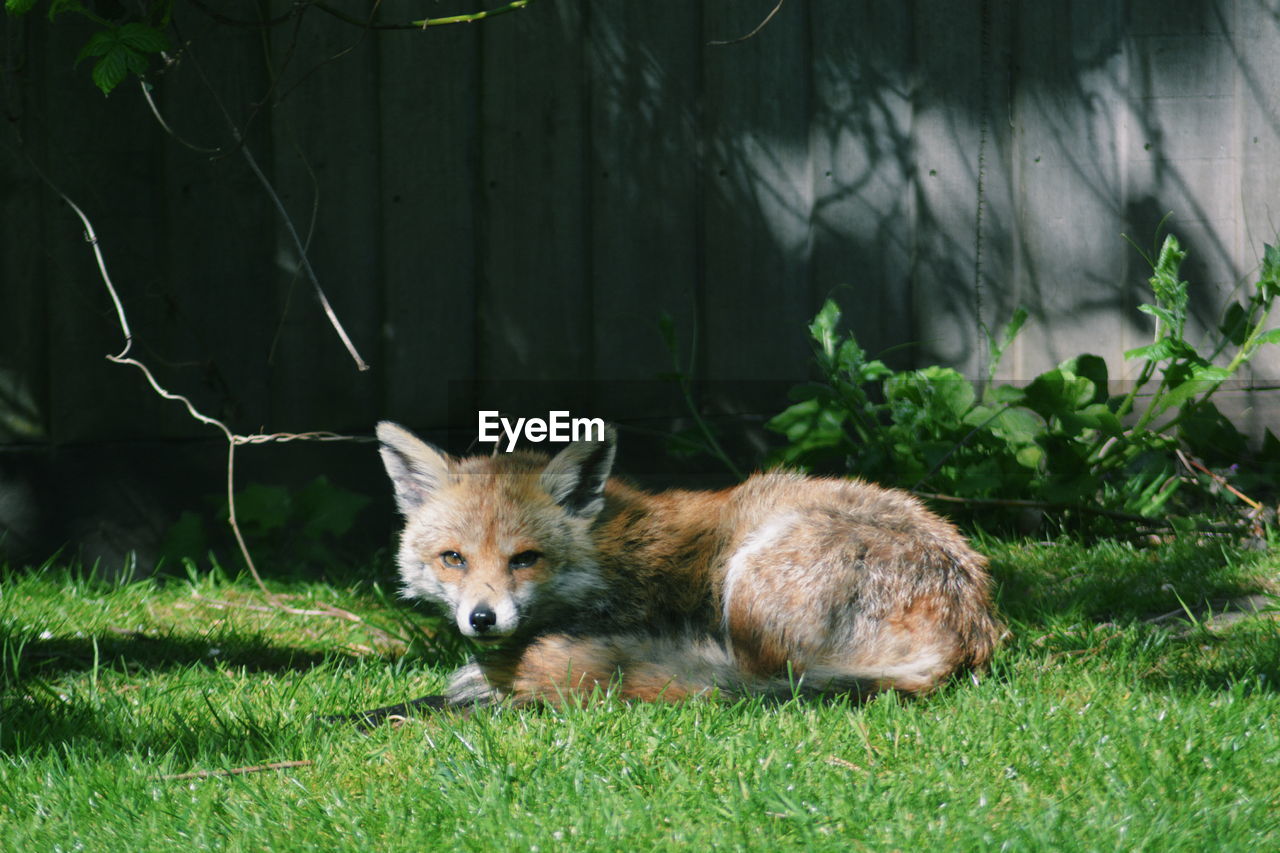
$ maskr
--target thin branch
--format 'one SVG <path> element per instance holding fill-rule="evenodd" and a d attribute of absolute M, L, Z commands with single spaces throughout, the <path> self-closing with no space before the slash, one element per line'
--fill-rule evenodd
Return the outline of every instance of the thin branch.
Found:
<path fill-rule="evenodd" d="M 259 612 L 282 612 L 297 616 L 338 618 L 361 626 L 387 644 L 405 643 L 404 639 L 372 624 L 358 614 L 325 602 L 319 602 L 321 609 L 317 610 L 291 607 L 280 603 L 281 596 L 272 596 L 273 602 L 269 605 L 259 605 L 246 602 L 232 602 L 210 598 L 197 594 L 193 597 L 206 603 L 210 606 L 221 609 L 235 608 Z"/>
<path fill-rule="evenodd" d="M 125 338 L 125 345 L 118 354 L 106 356 L 109 361 L 138 369 L 155 392 L 164 399 L 181 402 L 194 420 L 219 429 L 228 442 L 226 490 L 229 510 L 229 523 L 246 565 L 259 588 L 270 601 L 274 598 L 262 580 L 238 524 L 235 507 L 234 469 L 235 449 L 237 445 L 300 440 L 335 441 L 355 439 L 351 437 L 328 432 L 238 435 L 224 422 L 200 412 L 193 402 L 186 396 L 172 392 L 163 387 L 144 363 L 128 355 L 133 345 L 133 336 L 123 304 L 112 281 L 92 222 L 80 207 L 43 173 L 35 163 L 28 158 L 29 164 L 43 182 L 67 203 L 81 221 L 87 241 L 92 247 L 97 263 L 100 276 L 114 305 L 120 327 Z"/>
<path fill-rule="evenodd" d="M 456 24 L 474 23 L 497 16 L 522 9 L 528 6 L 531 0 L 513 0 L 505 5 L 495 9 L 474 13 L 423 19 L 406 23 L 377 23 L 350 15 L 325 3 L 317 2 L 310 5 L 346 23 L 374 30 L 420 30 L 432 27 Z"/>
<path fill-rule="evenodd" d="M 133 337 L 122 303 L 108 273 L 105 261 L 95 230 L 84 211 L 54 184 L 32 160 L 28 162 L 42 180 L 49 186 L 72 208 L 83 224 L 86 241 L 91 244 L 97 263 L 100 275 L 107 289 L 116 311 L 119 323 L 125 338 L 125 346 L 115 358 L 123 359 L 132 347 Z"/>
<path fill-rule="evenodd" d="M 1261 503 L 1252 499 L 1231 485 L 1223 476 L 1212 471 L 1205 466 L 1198 460 L 1189 457 L 1180 449 L 1176 449 L 1175 454 L 1182 463 L 1188 470 L 1201 472 L 1214 480 L 1217 484 L 1231 493 L 1249 506 L 1255 511 L 1260 511 L 1264 508 Z"/>
<path fill-rule="evenodd" d="M 271 200 L 294 245 L 300 262 L 330 323 L 360 371 L 367 371 L 369 366 L 358 353 L 332 307 L 311 264 L 304 245 L 281 199 L 248 147 L 239 128 L 222 102 L 199 61 L 188 48 L 187 55 L 221 112 L 243 157 Z"/>
<path fill-rule="evenodd" d="M 241 146 L 241 152 L 252 170 L 272 200 L 297 250 L 299 259 L 313 286 L 316 295 L 330 323 L 356 364 L 358 370 L 367 372 L 370 368 L 357 351 L 339 320 L 318 280 L 301 239 L 282 201 L 246 146 Z"/>
<path fill-rule="evenodd" d="M 160 781 L 176 781 L 236 776 L 268 771 L 280 770 L 300 767 L 313 766 L 314 762 L 309 760 L 295 760 L 221 770 L 208 770 L 185 773 L 154 776 L 149 778 Z"/>
<path fill-rule="evenodd" d="M 164 119 L 151 94 L 151 87 L 145 78 L 139 76 L 139 85 L 145 99 L 152 112 L 153 116 L 165 132 L 181 145 L 199 153 L 217 155 L 224 153 L 221 148 L 208 148 L 191 143 L 176 133 Z"/>
<path fill-rule="evenodd" d="M 772 10 L 752 31 L 741 37 L 734 39 L 720 41 L 720 40 L 707 42 L 708 46 L 724 46 L 742 43 L 752 39 L 762 31 L 780 11 L 786 0 L 778 0 L 777 4 Z"/>

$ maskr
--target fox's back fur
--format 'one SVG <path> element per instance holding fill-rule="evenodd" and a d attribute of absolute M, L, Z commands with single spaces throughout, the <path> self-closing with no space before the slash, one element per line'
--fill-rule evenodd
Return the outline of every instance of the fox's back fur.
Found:
<path fill-rule="evenodd" d="M 406 522 L 398 557 L 406 594 L 441 603 L 460 631 L 490 646 L 450 681 L 449 702 L 556 701 L 609 686 L 626 699 L 676 699 L 717 690 L 730 695 L 848 692 L 864 697 L 884 689 L 925 694 L 958 670 L 983 668 L 989 661 L 1001 630 L 992 614 L 985 562 L 953 527 L 905 493 L 849 479 L 816 478 L 782 471 L 757 474 L 736 487 L 714 492 L 674 491 L 650 495 L 609 476 L 615 441 L 572 443 L 553 459 L 528 451 L 454 460 L 392 423 L 379 425 L 382 453 Z"/>

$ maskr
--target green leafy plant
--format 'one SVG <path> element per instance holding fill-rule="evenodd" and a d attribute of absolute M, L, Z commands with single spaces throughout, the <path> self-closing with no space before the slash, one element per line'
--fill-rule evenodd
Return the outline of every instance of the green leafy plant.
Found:
<path fill-rule="evenodd" d="M 171 18 L 172 0 L 150 0 L 144 4 L 141 15 L 116 18 L 107 17 L 96 11 L 98 4 L 91 8 L 78 0 L 50 0 L 47 18 L 51 21 L 68 12 L 88 19 L 99 27 L 78 53 L 77 63 L 90 58 L 95 59 L 91 72 L 93 83 L 107 96 L 130 74 L 143 75 L 150 66 L 153 58 L 172 48 L 164 30 Z M 39 0 L 5 0 L 5 11 L 12 15 L 22 15 L 31 12 Z M 125 7 L 121 4 L 116 7 L 123 13 Z"/>
<path fill-rule="evenodd" d="M 251 549 L 267 563 L 308 566 L 330 570 L 341 563 L 339 543 L 354 525 L 360 512 L 369 502 L 369 498 L 334 484 L 322 475 L 299 489 L 291 489 L 285 486 L 253 483 L 235 495 L 237 522 Z M 205 515 L 189 511 L 183 513 L 167 532 L 161 551 L 168 559 L 177 560 L 201 557 L 209 551 L 211 542 Z M 228 515 L 226 498 L 209 498 L 213 515 L 217 517 L 219 530 L 225 527 Z"/>
<path fill-rule="evenodd" d="M 935 366 L 897 372 L 867 355 L 852 334 L 839 332 L 840 310 L 828 300 L 810 326 L 820 381 L 794 390 L 795 403 L 766 424 L 787 439 L 772 461 L 811 469 L 838 470 L 897 486 L 969 501 L 971 505 L 1015 505 L 1031 501 L 1051 508 L 1075 508 L 1095 515 L 1124 514 L 1154 518 L 1179 494 L 1188 512 L 1243 496 L 1232 480 L 1254 483 L 1236 467 L 1248 453 L 1246 438 L 1220 413 L 1211 398 L 1267 344 L 1280 342 L 1280 329 L 1265 328 L 1274 300 L 1280 293 L 1280 250 L 1267 245 L 1257 281 L 1246 303 L 1230 305 L 1214 338 L 1198 347 L 1186 338 L 1189 288 L 1179 272 L 1186 254 L 1171 234 L 1151 262 L 1153 301 L 1139 308 L 1156 319 L 1152 343 L 1124 354 L 1142 365 L 1127 394 L 1111 396 L 1107 362 L 1092 353 L 1069 359 L 1021 387 L 993 383 L 999 360 L 1028 318 L 1021 309 L 991 343 L 991 367 L 985 383 L 974 383 L 950 368 Z M 1252 468 L 1265 476 L 1280 470 L 1280 441 L 1268 430 Z"/>

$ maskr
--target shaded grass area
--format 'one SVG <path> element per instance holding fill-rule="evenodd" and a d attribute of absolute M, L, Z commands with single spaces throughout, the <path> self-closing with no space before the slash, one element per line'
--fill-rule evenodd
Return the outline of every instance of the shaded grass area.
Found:
<path fill-rule="evenodd" d="M 959 682 L 920 702 L 884 697 L 866 705 L 697 701 L 677 706 L 600 703 L 587 708 L 482 711 L 466 716 L 434 714 L 364 734 L 319 718 L 438 692 L 461 651 L 432 636 L 433 621 L 400 605 L 368 581 L 276 582 L 272 587 L 296 613 L 262 610 L 262 595 L 245 580 L 205 575 L 106 585 L 64 568 L 7 572 L 0 581 L 0 849 L 568 849 L 917 849 L 1268 849 L 1280 843 L 1280 629 L 1265 613 L 1217 629 L 1204 604 L 1271 589 L 1279 573 L 1274 552 L 1246 552 L 1205 542 L 1144 547 L 986 542 L 1011 636 L 981 683 Z M 172 774 L 254 767 L 287 760 L 311 764 L 233 776 L 173 780 Z M 1146 621 L 1184 606 L 1197 619 Z M 363 619 L 314 615 L 332 604 Z"/>

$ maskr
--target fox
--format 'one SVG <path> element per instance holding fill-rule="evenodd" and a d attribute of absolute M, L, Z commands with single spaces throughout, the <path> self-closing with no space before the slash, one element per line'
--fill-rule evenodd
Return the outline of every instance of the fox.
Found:
<path fill-rule="evenodd" d="M 618 435 L 610 424 L 601 440 L 572 441 L 554 455 L 527 450 L 463 457 L 452 457 L 396 423 L 384 420 L 375 431 L 403 524 L 396 558 L 405 596 L 439 604 L 452 627 L 478 646 L 474 658 L 450 677 L 444 694 L 378 711 L 423 704 L 444 708 L 584 702 L 603 694 L 627 700 L 675 702 L 706 695 L 729 697 L 851 696 L 859 702 L 888 690 L 914 696 L 928 694 L 956 673 L 986 669 L 1003 631 L 993 609 L 987 562 L 954 527 L 907 493 L 858 480 L 770 469 L 720 491 L 674 490 L 650 494 L 612 474 Z"/>

